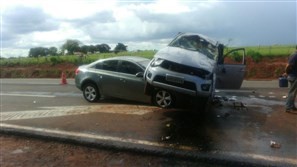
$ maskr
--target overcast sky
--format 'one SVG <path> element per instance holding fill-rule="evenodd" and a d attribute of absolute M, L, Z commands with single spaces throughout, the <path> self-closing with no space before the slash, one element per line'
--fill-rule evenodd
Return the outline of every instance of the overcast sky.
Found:
<path fill-rule="evenodd" d="M 221 42 L 233 46 L 269 45 L 276 44 L 296 44 L 297 38 L 296 32 L 297 30 L 297 4 L 296 0 L 282 0 L 278 1 L 274 0 L 266 1 L 248 0 L 218 1 L 214 0 L 202 1 L 149 0 L 145 1 L 95 0 L 23 0 L 3 0 L 1 3 L 1 57 L 10 57 L 27 56 L 30 48 L 37 47 L 49 47 L 54 46 L 58 48 L 68 39 L 75 39 L 80 41 L 86 45 L 106 43 L 114 48 L 117 43 L 121 42 L 128 46 L 128 50 L 147 49 L 159 49 L 163 47 L 179 32 L 195 32 L 203 34 Z"/>

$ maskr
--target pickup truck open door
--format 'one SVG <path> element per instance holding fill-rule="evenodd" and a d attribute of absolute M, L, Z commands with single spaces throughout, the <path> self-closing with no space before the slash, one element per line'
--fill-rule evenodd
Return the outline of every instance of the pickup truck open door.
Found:
<path fill-rule="evenodd" d="M 215 88 L 218 89 L 240 89 L 241 86 L 244 78 L 246 66 L 245 55 L 246 57 L 245 49 L 243 48 L 239 48 L 230 51 L 224 55 L 223 54 L 222 50 L 220 55 L 219 53 L 219 58 L 217 66 L 215 70 L 215 76 L 216 74 L 215 81 Z M 229 61 L 224 61 L 228 57 L 233 57 L 230 59 L 228 59 Z M 234 61 L 231 61 L 229 60 L 233 60 Z"/>

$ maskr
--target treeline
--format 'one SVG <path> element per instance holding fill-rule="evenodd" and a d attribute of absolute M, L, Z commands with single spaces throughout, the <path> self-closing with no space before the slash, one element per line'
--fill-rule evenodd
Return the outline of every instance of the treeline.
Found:
<path fill-rule="evenodd" d="M 76 53 L 81 54 L 85 54 L 92 53 L 90 54 L 97 53 L 107 53 L 112 52 L 112 51 L 116 53 L 124 51 L 127 51 L 127 46 L 121 43 L 118 43 L 115 48 L 111 51 L 111 47 L 107 44 L 87 45 L 82 45 L 82 43 L 78 40 L 70 40 L 72 39 L 68 40 L 62 45 L 60 50 L 57 49 L 59 48 L 54 47 L 50 47 L 48 48 L 44 47 L 40 47 L 30 48 L 29 52 L 28 57 L 39 57 L 48 56 L 67 55 L 73 55 Z"/>

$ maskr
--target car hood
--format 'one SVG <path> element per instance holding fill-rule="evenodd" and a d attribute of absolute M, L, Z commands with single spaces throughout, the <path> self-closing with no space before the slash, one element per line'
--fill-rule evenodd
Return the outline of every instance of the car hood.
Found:
<path fill-rule="evenodd" d="M 182 49 L 183 48 L 173 47 L 168 46 L 160 50 L 155 54 L 154 58 L 159 58 L 163 59 L 177 63 L 193 67 L 198 68 L 200 68 L 210 72 L 214 72 L 213 71 L 215 64 L 215 60 L 213 60 L 209 58 L 205 55 L 197 51 L 193 51 Z"/>

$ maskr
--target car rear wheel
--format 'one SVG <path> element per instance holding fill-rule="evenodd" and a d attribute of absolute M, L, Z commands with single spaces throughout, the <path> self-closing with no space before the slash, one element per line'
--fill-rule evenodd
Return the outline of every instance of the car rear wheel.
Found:
<path fill-rule="evenodd" d="M 174 102 L 174 100 L 172 94 L 166 90 L 161 89 L 156 91 L 155 92 L 153 98 L 155 104 L 160 107 L 163 108 L 169 108 L 173 106 Z"/>
<path fill-rule="evenodd" d="M 100 96 L 98 89 L 95 85 L 91 83 L 88 83 L 84 85 L 83 90 L 83 94 L 85 99 L 90 102 L 94 102 L 98 100 Z"/>

